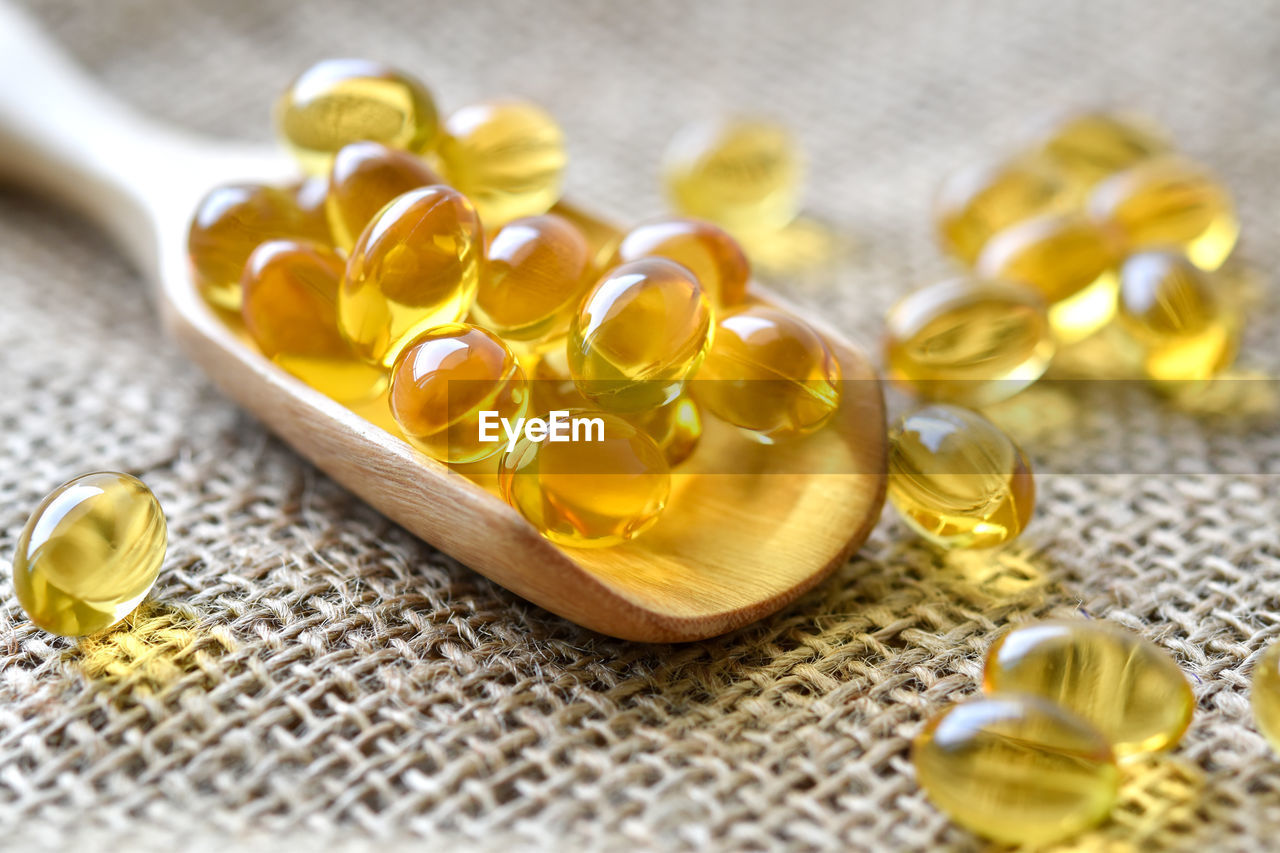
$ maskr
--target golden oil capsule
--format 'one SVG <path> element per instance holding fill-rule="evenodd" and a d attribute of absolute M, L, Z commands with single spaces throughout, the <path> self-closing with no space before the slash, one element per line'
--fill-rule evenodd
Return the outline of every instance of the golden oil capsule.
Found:
<path fill-rule="evenodd" d="M 540 341 L 563 339 L 579 301 L 591 282 L 591 249 L 581 231 L 567 219 L 551 214 L 515 219 L 501 228 L 489 242 L 472 313 L 476 321 L 511 341 L 528 346 Z"/>
<path fill-rule="evenodd" d="M 505 501 L 519 511 L 543 536 L 560 545 L 575 547 L 603 547 L 619 544 L 640 535 L 657 521 L 670 493 L 669 464 L 651 437 L 619 415 L 590 410 L 570 410 L 561 413 L 569 441 L 532 440 L 526 432 L 502 458 L 499 471 L 499 489 Z"/>
<path fill-rule="evenodd" d="M 739 244 L 724 230 L 708 222 L 684 218 L 670 218 L 643 223 L 626 234 L 619 243 L 612 266 L 647 257 L 664 257 L 681 264 L 693 273 L 713 304 L 719 309 L 738 305 L 745 300 L 751 267 Z"/>
<path fill-rule="evenodd" d="M 890 432 L 888 497 L 908 525 L 926 539 L 945 548 L 985 548 L 1003 544 L 1020 535 L 1031 519 L 1035 501 L 1035 484 L 1030 467 L 1020 448 L 999 428 L 975 412 L 948 404 L 934 404 L 905 415 Z"/>
<path fill-rule="evenodd" d="M 617 247 L 625 233 L 611 222 L 562 200 L 552 207 L 551 212 L 571 222 L 585 237 L 590 248 L 592 272 L 590 278 L 594 281 L 614 265 L 612 259 Z"/>
<path fill-rule="evenodd" d="M 1170 749 L 1182 738 L 1191 721 L 1195 701 L 1188 681 L 1176 662 L 1158 646 L 1131 632 L 1103 622 L 1078 620 L 1041 622 L 1014 629 L 997 641 L 987 654 L 983 684 L 985 691 L 992 694 L 1015 693 L 1034 695 L 1051 702 L 1086 721 L 1104 735 L 1119 759 Z"/>
<path fill-rule="evenodd" d="M 560 197 L 564 169 L 567 161 L 563 132 L 552 116 L 535 104 L 517 100 L 494 100 L 464 107 L 451 114 L 446 121 L 439 149 L 440 162 L 450 183 L 472 200 L 487 228 L 495 229 L 516 218 L 546 213 Z"/>
<path fill-rule="evenodd" d="M 618 266 L 608 273 L 586 294 L 571 320 L 567 350 L 568 366 L 580 392 L 597 407 L 626 414 L 645 411 L 670 403 L 680 394 L 686 379 L 698 370 L 711 344 L 714 327 L 711 308 L 698 282 L 686 268 L 665 258 L 647 258 Z"/>
<path fill-rule="evenodd" d="M 1251 702 L 1254 719 L 1258 729 L 1275 751 L 1280 754 L 1280 642 L 1273 642 L 1255 663 L 1252 675 Z"/>
<path fill-rule="evenodd" d="M 145 597 L 157 579 L 167 546 L 167 527 L 160 504 L 145 483 L 125 473 L 97 472 L 80 476 L 58 487 L 41 502 L 19 536 L 13 567 L 13 583 L 16 596 L 33 623 L 48 632 L 64 636 L 85 636 L 110 627 L 129 615 Z"/>
<path fill-rule="evenodd" d="M 1089 200 L 1089 214 L 1130 253 L 1153 248 L 1178 249 L 1201 269 L 1212 271 L 1218 269 L 1234 249 L 1239 233 L 1239 224 L 1230 194 L 1217 178 L 1195 163 L 1175 157 L 1164 157 L 1144 163 L 1108 179 L 1096 187 Z"/>
<path fill-rule="evenodd" d="M 453 188 L 435 185 L 404 193 L 387 206 L 364 229 L 352 250 L 338 298 L 339 327 L 358 355 L 373 363 L 390 365 L 410 338 L 429 327 L 463 320 L 471 306 L 477 286 L 483 245 L 482 227 L 470 202 Z"/>
<path fill-rule="evenodd" d="M 328 171 L 334 156 L 344 146 L 357 141 L 372 141 L 413 153 L 421 153 L 434 147 L 439 133 L 439 119 L 432 96 L 422 83 L 405 73 L 380 63 L 361 59 L 328 59 L 316 63 L 301 74 L 286 91 L 275 107 L 279 136 L 304 169 L 311 174 L 322 174 Z"/>
<path fill-rule="evenodd" d="M 1153 251 L 1131 255 L 1121 268 L 1118 318 L 1122 326 L 1142 347 L 1144 370 L 1150 378 L 1159 381 L 1204 380 L 1212 377 L 1231 364 L 1237 350 L 1239 325 L 1235 315 L 1219 302 L 1205 273 L 1179 253 Z"/>
<path fill-rule="evenodd" d="M 767 445 L 788 437 L 812 433 L 827 423 L 839 407 L 842 375 L 839 363 L 820 334 L 791 314 L 763 305 L 752 305 L 724 317 L 718 324 L 713 345 L 695 381 L 689 384 L 693 396 L 710 414 L 743 430 L 747 436 Z"/>
<path fill-rule="evenodd" d="M 324 210 L 336 247 L 349 253 L 361 232 L 380 210 L 396 197 L 415 189 L 444 183 L 443 179 L 430 169 L 420 157 L 374 142 L 355 142 L 342 148 L 335 155 L 327 184 Z"/>
<path fill-rule="evenodd" d="M 989 240 L 996 234 L 1019 222 L 1047 213 L 1063 209 L 1069 202 L 1067 185 L 1062 174 L 1044 158 L 1020 157 L 1014 159 L 980 163 L 954 173 L 944 181 L 934 200 L 934 218 L 942 247 L 965 264 L 974 264 Z"/>
<path fill-rule="evenodd" d="M 987 405 L 1011 397 L 1041 377 L 1054 356 L 1055 344 L 1044 301 L 1032 289 L 1000 281 L 964 277 L 941 282 L 912 293 L 891 308 L 886 320 L 885 359 L 889 378 L 926 398 L 970 406 Z"/>
<path fill-rule="evenodd" d="M 629 416 L 629 420 L 652 438 L 672 468 L 688 459 L 697 447 L 703 431 L 702 418 L 699 406 L 689 394 L 684 393 L 671 402 L 650 412 Z"/>
<path fill-rule="evenodd" d="M 293 375 L 336 400 L 353 403 L 379 393 L 386 383 L 385 371 L 358 358 L 337 329 L 336 298 L 346 263 L 333 249 L 317 244 L 280 240 L 261 244 L 248 259 L 242 281 L 243 293 L 242 317 L 246 328 L 264 355 Z"/>
<path fill-rule="evenodd" d="M 1167 133 L 1149 119 L 1131 114 L 1102 111 L 1089 111 L 1070 117 L 1051 131 L 1043 143 L 1044 153 L 1053 164 L 1066 175 L 1077 192 L 1084 192 L 1111 175 L 1170 152 L 1173 146 Z"/>
<path fill-rule="evenodd" d="M 955 706 L 931 719 L 913 742 L 912 756 L 918 782 L 935 806 L 959 824 L 986 838 L 1009 844 L 1043 844 L 1061 840 L 1103 822 L 1119 798 L 1120 773 L 1105 737 L 1083 720 L 1037 697 L 1010 694 L 974 700 Z"/>
<path fill-rule="evenodd" d="M 673 137 L 662 159 L 662 181 L 676 209 L 683 214 L 713 222 L 740 236 L 776 231 L 794 220 L 799 211 L 803 171 L 802 159 L 794 139 L 785 127 L 772 121 L 747 117 L 729 117 L 688 125 Z"/>
<path fill-rule="evenodd" d="M 1079 341 L 1100 329 L 1115 316 L 1117 277 L 1115 272 L 1116 254 L 1103 232 L 1081 216 L 1073 214 L 1050 214 L 1021 222 L 995 235 L 984 249 L 977 263 L 978 275 L 1027 285 L 1036 290 L 1049 306 L 1049 319 L 1056 338 L 1063 343 Z"/>
<path fill-rule="evenodd" d="M 469 324 L 451 323 L 430 328 L 416 336 L 401 352 L 391 371 L 389 402 L 393 416 L 407 440 L 434 458 L 451 463 L 470 464 L 496 455 L 506 446 L 501 419 L 513 423 L 524 416 L 530 399 L 525 374 L 511 350 L 493 333 Z"/>
<path fill-rule="evenodd" d="M 188 231 L 188 252 L 195 283 L 206 300 L 221 309 L 238 314 L 241 306 L 241 277 L 250 254 L 260 243 L 276 239 L 292 239 L 328 243 L 329 233 L 322 221 L 310 216 L 300 208 L 297 195 L 303 187 L 286 189 L 256 184 L 237 184 L 215 188 L 199 203 Z"/>

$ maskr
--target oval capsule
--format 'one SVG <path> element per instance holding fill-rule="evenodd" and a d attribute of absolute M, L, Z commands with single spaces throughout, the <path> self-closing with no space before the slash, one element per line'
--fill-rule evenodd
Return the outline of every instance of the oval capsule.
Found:
<path fill-rule="evenodd" d="M 1011 397 L 1041 377 L 1049 365 L 1056 347 L 1044 302 L 1032 289 L 1000 281 L 961 277 L 922 288 L 897 303 L 887 315 L 884 348 L 888 377 L 926 398 L 970 406 L 987 405 Z"/>
<path fill-rule="evenodd" d="M 1234 360 L 1239 338 L 1239 319 L 1219 301 L 1206 274 L 1178 252 L 1152 252 L 1131 255 L 1121 268 L 1118 316 L 1121 325 L 1142 348 L 1144 369 L 1149 377 L 1158 381 L 1204 380 L 1218 374 Z"/>
<path fill-rule="evenodd" d="M 486 226 L 495 229 L 514 219 L 546 213 L 559 200 L 567 154 L 562 130 L 552 116 L 536 104 L 512 99 L 488 101 L 464 107 L 451 114 L 446 121 L 439 149 L 440 160 L 449 182 L 472 200 Z"/>
<path fill-rule="evenodd" d="M 1274 751 L 1280 754 L 1280 642 L 1273 642 L 1255 663 L 1253 668 L 1250 700 L 1255 723 Z"/>
<path fill-rule="evenodd" d="M 670 218 L 643 223 L 626 234 L 618 245 L 612 266 L 648 257 L 664 257 L 681 264 L 694 273 L 703 289 L 717 308 L 729 308 L 745 301 L 751 266 L 737 241 L 722 229 L 708 222 L 686 218 Z"/>
<path fill-rule="evenodd" d="M 483 242 L 480 222 L 469 201 L 452 188 L 436 185 L 407 192 L 386 206 L 362 232 L 350 254 L 338 300 L 339 327 L 359 357 L 389 366 L 409 339 L 429 327 L 462 320 L 471 307 L 478 281 Z"/>
<path fill-rule="evenodd" d="M 276 106 L 276 121 L 280 137 L 306 171 L 313 174 L 326 174 L 336 153 L 350 143 L 367 140 L 414 153 L 424 152 L 435 145 L 439 132 L 439 120 L 433 97 L 422 83 L 410 75 L 381 63 L 362 59 L 339 58 L 322 60 L 304 71 L 283 94 Z"/>
<path fill-rule="evenodd" d="M 1031 520 L 1035 501 L 1035 486 L 1031 468 L 1020 448 L 999 428 L 975 412 L 952 405 L 934 404 L 903 416 L 890 432 L 888 497 L 908 525 L 925 538 L 944 548 L 988 548 L 1017 538 Z"/>
<path fill-rule="evenodd" d="M 444 183 L 443 179 L 430 169 L 422 159 L 406 152 L 390 148 L 380 143 L 364 141 L 345 146 L 335 155 L 328 179 L 324 210 L 336 247 L 349 253 L 357 238 L 378 212 L 396 197 L 417 188 Z"/>
<path fill-rule="evenodd" d="M 473 463 L 499 454 L 506 444 L 501 421 L 514 424 L 525 415 L 530 398 L 525 373 L 508 347 L 496 335 L 478 327 L 457 322 L 433 327 L 417 335 L 403 348 L 391 371 L 389 402 L 392 414 L 407 440 L 434 458 L 456 464 Z"/>
<path fill-rule="evenodd" d="M 740 428 L 749 437 L 766 444 L 816 431 L 828 422 L 840 405 L 842 375 L 839 363 L 822 336 L 794 315 L 767 306 L 753 305 L 724 317 L 717 325 L 714 343 L 696 379 L 689 384 L 694 397 L 709 413 Z"/>
<path fill-rule="evenodd" d="M 1105 737 L 1083 720 L 1043 700 L 1032 696 L 1006 695 L 979 699 L 954 706 L 930 720 L 913 742 L 912 757 L 918 782 L 935 806 L 959 824 L 987 838 L 1010 844 L 1044 844 L 1066 838 L 1105 821 L 1118 798 L 1120 773 Z"/>
<path fill-rule="evenodd" d="M 1119 759 L 1170 749 L 1180 740 L 1191 722 L 1195 699 L 1184 673 L 1166 652 L 1138 635 L 1101 621 L 1045 621 L 1013 629 L 996 642 L 987 655 L 983 681 L 984 691 L 994 694 L 1012 692 L 1039 696 L 1089 722 L 1106 737 Z"/>
<path fill-rule="evenodd" d="M 983 250 L 976 267 L 979 275 L 1027 285 L 1036 290 L 1049 306 L 1049 320 L 1057 339 L 1064 343 L 1079 341 L 1099 330 L 1114 317 L 1117 282 L 1115 267 L 1117 256 L 1104 234 L 1084 217 L 1074 214 L 1051 214 L 1023 221 L 995 235 Z"/>
<path fill-rule="evenodd" d="M 80 476 L 58 487 L 41 502 L 19 535 L 13 568 L 14 592 L 32 622 L 48 632 L 64 636 L 82 636 L 102 631 L 128 616 L 147 595 L 157 578 L 167 547 L 167 526 L 160 504 L 148 487 L 135 477 L 120 472 L 97 472 Z"/>
<path fill-rule="evenodd" d="M 1239 223 L 1232 198 L 1224 185 L 1200 165 L 1176 157 L 1163 157 L 1143 163 L 1108 179 L 1096 187 L 1089 200 L 1089 215 L 1111 234 L 1129 252 L 1158 248 L 1174 248 L 1186 255 L 1196 266 L 1209 271 L 1218 269 L 1234 249 L 1239 233 Z"/>
<path fill-rule="evenodd" d="M 633 539 L 656 523 L 670 493 L 669 464 L 651 437 L 619 415 L 592 410 L 576 409 L 564 412 L 568 441 L 532 440 L 526 432 L 502 457 L 499 470 L 499 489 L 504 500 L 519 511 L 543 536 L 558 544 L 573 547 L 606 547 Z"/>
<path fill-rule="evenodd" d="M 1168 133 L 1148 118 L 1132 114 L 1104 111 L 1088 111 L 1067 118 L 1049 132 L 1043 142 L 1043 150 L 1048 159 L 1065 175 L 1078 193 L 1083 193 L 1105 178 L 1146 161 L 1169 153 L 1173 147 Z"/>
<path fill-rule="evenodd" d="M 553 214 L 515 219 L 501 228 L 490 240 L 472 312 L 478 322 L 509 340 L 528 346 L 540 341 L 563 339 L 579 301 L 591 282 L 591 248 L 580 230 L 568 220 Z"/>
<path fill-rule="evenodd" d="M 940 242 L 944 249 L 966 264 L 975 263 L 983 248 L 995 234 L 1019 222 L 1049 212 L 1063 209 L 1068 202 L 1068 191 L 1063 175 L 1043 158 L 1021 157 L 975 164 L 952 174 L 942 184 L 934 200 L 934 217 Z"/>
<path fill-rule="evenodd" d="M 663 258 L 648 258 L 621 265 L 609 272 L 586 294 L 571 321 L 567 351 L 568 367 L 580 392 L 600 408 L 623 413 L 647 411 L 671 402 L 679 395 L 687 378 L 698 370 L 712 341 L 713 325 L 711 308 L 697 280 L 685 267 Z"/>

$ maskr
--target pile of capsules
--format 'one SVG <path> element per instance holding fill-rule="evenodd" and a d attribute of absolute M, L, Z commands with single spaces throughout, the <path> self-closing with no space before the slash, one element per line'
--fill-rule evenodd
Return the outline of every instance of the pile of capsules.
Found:
<path fill-rule="evenodd" d="M 669 497 L 670 469 L 694 452 L 705 411 L 765 445 L 820 429 L 839 407 L 841 367 L 823 337 L 798 318 L 748 296 L 749 262 L 730 234 L 707 221 L 679 217 L 647 222 L 624 234 L 558 201 L 566 154 L 561 130 L 547 112 L 529 103 L 504 99 L 462 107 L 441 121 L 424 85 L 401 71 L 368 61 L 327 59 L 306 70 L 283 95 L 276 114 L 280 135 L 310 178 L 294 186 L 239 185 L 217 188 L 201 202 L 189 230 L 189 252 L 197 286 L 233 326 L 239 324 L 265 356 L 318 390 L 356 409 L 372 400 L 391 416 L 386 426 L 425 453 L 466 473 L 487 461 L 498 476 L 500 494 L 547 538 L 568 546 L 607 546 L 629 540 L 654 524 Z M 702 174 L 712 189 L 730 184 L 711 158 L 695 156 L 687 144 L 680 171 L 687 194 Z M 555 411 L 593 440 L 545 441 Z M 524 419 L 524 433 L 503 434 Z M 773 208 L 758 206 L 752 215 L 766 217 Z"/>
<path fill-rule="evenodd" d="M 1241 326 L 1240 311 L 1231 290 L 1215 274 L 1235 247 L 1239 227 L 1230 193 L 1205 168 L 1175 153 L 1167 135 L 1142 118 L 1092 111 L 1061 122 L 1025 151 L 960 171 L 946 180 L 936 198 L 935 217 L 941 245 L 969 271 L 909 294 L 888 312 L 884 337 L 885 372 L 892 381 L 935 403 L 902 419 L 891 432 L 889 499 L 911 527 L 943 547 L 987 547 L 1009 541 L 1024 529 L 1033 511 L 1034 486 L 1025 457 L 1009 437 L 975 410 L 1005 400 L 1039 380 L 1060 348 L 1082 341 L 1109 326 L 1119 331 L 1116 359 L 1137 366 L 1152 382 L 1173 385 L 1212 379 L 1234 361 Z"/>
<path fill-rule="evenodd" d="M 1041 844 L 1060 840 L 1104 821 L 1117 802 L 1125 763 L 1172 748 L 1189 728 L 1195 703 L 1189 684 L 1176 662 L 1160 648 L 1135 634 L 1101 621 L 1074 620 L 1037 623 L 1012 629 L 992 646 L 986 658 L 982 697 L 953 706 L 928 722 L 913 743 L 913 759 L 919 783 L 934 803 L 958 823 L 985 837 L 1012 844 Z M 1267 701 L 1275 705 L 1280 694 L 1272 690 Z"/>

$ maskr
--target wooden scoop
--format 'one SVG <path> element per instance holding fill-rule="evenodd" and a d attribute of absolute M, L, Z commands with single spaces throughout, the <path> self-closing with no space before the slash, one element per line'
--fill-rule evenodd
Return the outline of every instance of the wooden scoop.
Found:
<path fill-rule="evenodd" d="M 151 277 L 164 326 L 225 394 L 247 409 L 303 456 L 392 520 L 518 595 L 581 625 L 617 637 L 645 641 L 686 641 L 717 635 L 776 611 L 819 582 L 863 542 L 879 516 L 884 497 L 886 440 L 881 389 L 865 359 L 824 324 L 808 319 L 828 337 L 846 377 L 841 407 L 831 425 L 811 436 L 774 447 L 756 446 L 732 428 L 708 418 L 701 446 L 675 476 L 671 501 L 657 525 L 632 543 L 605 549 L 566 549 L 553 545 L 493 494 L 277 368 L 213 315 L 193 286 L 185 249 L 187 227 L 198 198 L 219 182 L 288 181 L 295 170 L 282 153 L 202 139 L 148 121 L 103 94 L 25 16 L 0 4 L 0 175 L 78 208 L 112 234 L 141 270 Z M 763 301 L 778 301 L 757 289 Z"/>

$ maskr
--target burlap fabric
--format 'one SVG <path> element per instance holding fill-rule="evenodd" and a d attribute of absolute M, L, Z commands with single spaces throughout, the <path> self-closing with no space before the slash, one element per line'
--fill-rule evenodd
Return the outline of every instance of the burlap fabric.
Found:
<path fill-rule="evenodd" d="M 907 743 L 928 714 L 975 691 L 984 650 L 1005 624 L 1048 615 L 1100 616 L 1142 632 L 1172 653 L 1193 678 L 1199 711 L 1186 741 L 1171 757 L 1136 770 L 1113 822 L 1077 842 L 1090 850 L 1273 846 L 1280 831 L 1280 764 L 1250 723 L 1247 676 L 1262 647 L 1280 632 L 1280 440 L 1274 419 L 1186 418 L 1137 388 L 1060 396 L 1036 414 L 1059 413 L 1027 448 L 1042 471 L 1040 513 L 1027 537 L 1007 551 L 949 560 L 913 540 L 890 512 L 859 556 L 783 613 L 718 640 L 675 647 L 637 646 L 588 633 L 523 602 L 382 520 L 224 401 L 160 334 L 142 283 L 100 236 L 39 200 L 0 194 L 0 592 L 0 823 L 8 843 L 217 849 L 233 841 L 264 847 L 907 849 L 980 846 L 930 807 L 914 783 Z M 687 3 L 129 2 L 30 5 L 108 87 L 151 113 L 204 132 L 265 139 L 275 90 L 307 61 L 334 53 L 379 56 L 421 72 L 446 107 L 507 91 L 546 103 L 572 139 L 571 194 L 627 220 L 662 210 L 654 163 L 672 130 L 707 111 L 743 108 L 775 114 L 798 131 L 813 167 L 806 207 L 845 235 L 850 247 L 833 275 L 781 283 L 795 298 L 821 308 L 861 343 L 873 344 L 882 311 L 900 292 L 948 272 L 930 237 L 929 195 L 947 169 L 1017 140 L 1049 112 L 1099 101 L 1136 105 L 1166 121 L 1188 150 L 1219 169 L 1238 196 L 1247 229 L 1240 254 L 1264 270 L 1279 261 L 1280 7 L 1273 3 Z M 172 544 L 159 585 L 127 629 L 77 644 L 34 630 L 13 599 L 6 572 L 20 526 L 40 496 L 63 479 L 99 467 L 135 471 L 157 490 L 170 518 Z M 1242 352 L 1244 364 L 1277 375 L 1280 295 L 1265 284 Z M 1117 436 L 1159 476 L 1128 473 L 1098 443 Z"/>

